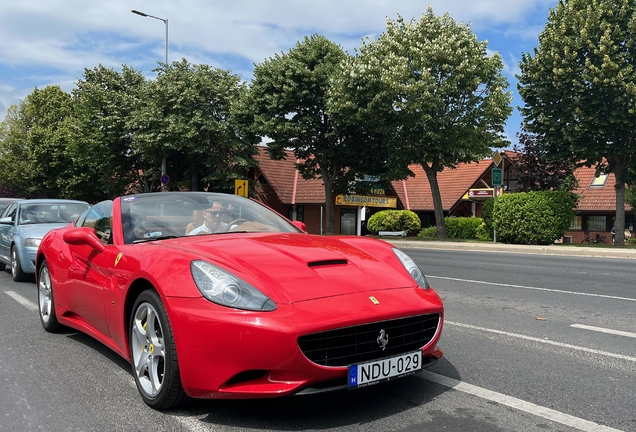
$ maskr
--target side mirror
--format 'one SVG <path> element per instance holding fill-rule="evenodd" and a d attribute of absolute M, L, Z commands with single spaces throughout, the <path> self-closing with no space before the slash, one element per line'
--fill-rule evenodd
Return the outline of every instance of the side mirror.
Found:
<path fill-rule="evenodd" d="M 296 220 L 291 222 L 293 223 L 292 224 L 304 232 L 307 232 L 307 228 L 305 223 L 301 221 Z"/>
<path fill-rule="evenodd" d="M 3 217 L 5 218 L 0 218 L 0 224 L 13 224 L 13 219 L 12 221 L 11 217 Z"/>
<path fill-rule="evenodd" d="M 94 231 L 89 228 L 83 227 L 74 229 L 64 232 L 63 236 L 63 240 L 67 243 L 73 245 L 86 245 L 90 246 L 100 252 L 104 251 L 105 247 L 103 243 L 98 239 Z"/>

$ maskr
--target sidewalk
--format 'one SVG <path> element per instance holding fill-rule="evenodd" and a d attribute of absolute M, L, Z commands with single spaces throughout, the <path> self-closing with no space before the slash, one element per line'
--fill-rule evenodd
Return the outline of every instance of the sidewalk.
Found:
<path fill-rule="evenodd" d="M 546 245 L 517 245 L 489 242 L 480 243 L 426 240 L 392 239 L 383 236 L 381 239 L 400 248 L 411 248 L 456 250 L 531 254 L 598 257 L 609 258 L 617 258 L 636 259 L 636 248 L 614 248 L 610 246 L 606 247 L 582 246 Z"/>

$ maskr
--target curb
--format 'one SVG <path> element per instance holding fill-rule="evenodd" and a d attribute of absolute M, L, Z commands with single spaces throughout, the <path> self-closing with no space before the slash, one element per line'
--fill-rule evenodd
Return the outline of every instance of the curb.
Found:
<path fill-rule="evenodd" d="M 385 239 L 380 239 L 399 248 L 414 248 L 448 250 L 456 250 L 482 252 L 493 252 L 506 253 L 529 254 L 573 256 L 632 259 L 636 259 L 636 249 L 615 249 L 591 247 L 568 247 L 545 245 L 516 245 L 497 243 L 443 242 L 445 241 L 416 241 Z"/>

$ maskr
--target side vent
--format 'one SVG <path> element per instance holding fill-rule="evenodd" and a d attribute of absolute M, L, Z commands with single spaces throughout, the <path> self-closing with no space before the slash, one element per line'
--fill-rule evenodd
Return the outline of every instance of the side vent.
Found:
<path fill-rule="evenodd" d="M 338 259 L 336 260 L 328 260 L 309 262 L 308 265 L 310 268 L 313 267 L 327 266 L 338 265 L 347 265 L 348 261 L 345 259 Z"/>

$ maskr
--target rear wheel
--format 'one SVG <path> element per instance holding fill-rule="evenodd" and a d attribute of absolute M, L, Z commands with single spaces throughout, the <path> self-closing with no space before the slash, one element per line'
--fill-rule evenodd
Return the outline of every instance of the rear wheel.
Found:
<path fill-rule="evenodd" d="M 58 321 L 56 316 L 53 290 L 48 266 L 45 260 L 40 266 L 38 281 L 38 300 L 39 312 L 41 323 L 44 329 L 49 332 L 58 332 L 63 326 Z"/>
<path fill-rule="evenodd" d="M 26 281 L 28 276 L 23 270 L 22 266 L 20 262 L 19 255 L 16 246 L 14 245 L 11 250 L 11 269 L 12 277 L 14 281 L 19 282 Z"/>
<path fill-rule="evenodd" d="M 152 408 L 160 410 L 174 408 L 185 401 L 186 396 L 181 384 L 176 348 L 167 314 L 159 296 L 154 290 L 148 290 L 141 293 L 135 302 L 129 328 L 129 342 L 131 353 L 132 370 L 138 390 L 145 403 Z"/>

